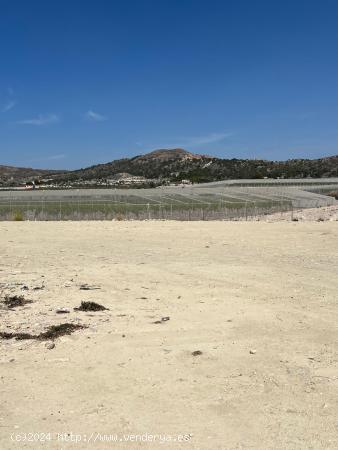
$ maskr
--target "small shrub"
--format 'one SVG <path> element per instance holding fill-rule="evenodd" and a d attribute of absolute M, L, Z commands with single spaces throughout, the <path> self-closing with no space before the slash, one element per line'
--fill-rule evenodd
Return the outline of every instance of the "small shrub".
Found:
<path fill-rule="evenodd" d="M 6 295 L 4 298 L 3 303 L 10 309 L 16 308 L 16 307 L 20 306 L 24 306 L 25 304 L 32 303 L 32 300 L 25 299 L 23 296 L 14 295 L 12 296 Z"/>
<path fill-rule="evenodd" d="M 80 307 L 74 308 L 74 310 L 79 311 L 98 311 L 107 310 L 109 309 L 95 302 L 89 301 L 82 301 Z"/>
<path fill-rule="evenodd" d="M 115 218 L 117 221 L 121 221 L 125 220 L 125 218 L 123 214 L 117 214 L 115 217 Z"/>
<path fill-rule="evenodd" d="M 13 220 L 16 221 L 23 221 L 24 219 L 22 212 L 15 212 L 14 215 Z"/>

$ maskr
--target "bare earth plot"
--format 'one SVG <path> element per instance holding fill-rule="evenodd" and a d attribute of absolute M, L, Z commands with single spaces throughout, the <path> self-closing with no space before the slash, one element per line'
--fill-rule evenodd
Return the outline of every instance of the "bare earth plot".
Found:
<path fill-rule="evenodd" d="M 280 212 L 263 216 L 249 218 L 249 220 L 260 220 L 272 222 L 289 221 L 338 221 L 338 205 L 334 204 L 329 206 L 317 208 L 313 208 L 301 209 L 290 211 L 284 212 Z"/>
<path fill-rule="evenodd" d="M 336 222 L 286 222 L 282 223 L 246 222 L 89 222 L 17 223 L 1 222 L 0 227 L 0 290 L 3 296 L 22 295 L 33 302 L 10 308 L 1 302 L 1 333 L 25 333 L 40 337 L 51 325 L 66 323 L 80 324 L 86 327 L 53 340 L 33 339 L 23 340 L 0 338 L 0 449 L 134 449 L 139 448 L 202 449 L 336 449 L 338 445 L 338 357 L 337 353 L 338 229 Z M 94 301 L 110 309 L 101 311 L 73 311 L 83 301 Z M 28 442 L 26 433 L 38 433 Z M 103 442 L 114 435 L 118 442 Z M 156 442 L 151 442 L 151 435 L 159 435 Z M 79 442 L 67 442 L 76 435 Z"/>

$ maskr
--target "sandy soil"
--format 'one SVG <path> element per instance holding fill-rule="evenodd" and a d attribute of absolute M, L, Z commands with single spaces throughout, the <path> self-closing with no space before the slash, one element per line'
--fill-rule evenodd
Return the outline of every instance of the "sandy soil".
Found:
<path fill-rule="evenodd" d="M 286 221 L 338 221 L 338 201 L 337 204 L 332 205 L 324 207 L 303 209 L 271 214 L 269 215 L 250 218 L 250 220 L 261 221 L 275 222 Z"/>
<path fill-rule="evenodd" d="M 338 449 L 337 425 L 338 399 L 337 311 L 338 228 L 336 222 L 293 222 L 289 223 L 231 222 L 119 222 L 25 223 L 0 223 L 0 283 L 4 294 L 21 294 L 34 302 L 12 310 L 1 309 L 1 331 L 39 333 L 52 324 L 67 322 L 84 324 L 86 328 L 54 340 L 55 348 L 48 349 L 43 341 L 0 340 L 0 448 L 97 449 L 175 448 L 180 449 Z M 83 300 L 93 300 L 108 307 L 108 311 L 87 313 L 73 310 Z M 100 287 L 95 290 L 79 290 L 82 283 Z M 56 314 L 58 308 L 70 308 L 70 314 Z M 111 436 L 119 442 L 102 442 Z M 150 435 L 161 435 L 152 443 Z M 168 440 L 161 445 L 159 438 Z"/>

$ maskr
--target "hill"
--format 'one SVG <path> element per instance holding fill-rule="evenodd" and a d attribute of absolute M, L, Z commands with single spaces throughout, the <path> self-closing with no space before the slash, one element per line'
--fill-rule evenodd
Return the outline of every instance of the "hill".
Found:
<path fill-rule="evenodd" d="M 205 155 L 194 154 L 181 149 L 161 149 L 142 155 L 113 161 L 105 164 L 101 164 L 55 176 L 54 179 L 60 182 L 102 180 L 112 177 L 119 173 L 126 173 L 132 176 L 140 176 L 150 180 L 156 180 L 160 183 L 166 181 L 177 182 L 185 179 L 196 183 L 222 180 L 227 179 L 240 179 L 275 178 L 338 177 L 338 156 L 316 159 L 296 159 L 284 161 L 253 160 L 245 159 L 223 159 Z"/>
<path fill-rule="evenodd" d="M 338 177 L 338 156 L 315 159 L 295 159 L 284 161 L 255 160 L 243 159 L 223 159 L 205 155 L 195 154 L 179 148 L 174 149 L 159 149 L 143 155 L 116 160 L 103 164 L 94 165 L 90 167 L 66 172 L 7 167 L 8 166 L 0 166 L 0 183 L 4 184 L 24 182 L 35 178 L 40 180 L 48 177 L 53 185 L 80 184 L 104 185 L 109 180 L 119 179 L 119 174 L 124 174 L 123 178 L 132 180 L 138 177 L 145 180 L 143 184 L 153 185 L 186 180 L 197 183 L 231 179 L 289 178 L 305 178 Z"/>
<path fill-rule="evenodd" d="M 0 165 L 0 185 L 6 185 L 10 186 L 11 185 L 15 186 L 30 181 L 51 175 L 55 175 L 61 171 L 26 168 L 16 167 L 10 166 Z"/>

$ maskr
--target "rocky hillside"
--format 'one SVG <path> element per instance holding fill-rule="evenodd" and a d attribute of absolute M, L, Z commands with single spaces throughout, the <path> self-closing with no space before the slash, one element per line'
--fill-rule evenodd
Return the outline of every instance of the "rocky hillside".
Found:
<path fill-rule="evenodd" d="M 51 175 L 54 175 L 60 171 L 44 170 L 40 169 L 24 168 L 8 166 L 0 165 L 0 185 L 16 185 Z"/>
<path fill-rule="evenodd" d="M 156 180 L 158 184 L 165 181 L 176 182 L 186 179 L 196 183 L 230 179 L 240 179 L 275 178 L 338 177 L 338 156 L 324 158 L 312 160 L 306 159 L 298 159 L 283 161 L 253 160 L 243 159 L 222 159 L 205 155 L 197 155 L 181 149 L 160 149 L 147 154 L 113 161 L 105 164 L 101 164 L 78 170 L 66 172 L 57 172 L 0 166 L 0 184 L 15 183 L 24 182 L 35 178 L 39 179 L 46 178 L 52 179 L 53 184 L 65 184 L 88 182 L 95 180 L 102 181 L 113 178 L 122 173 L 133 176 L 143 177 L 149 180 Z"/>
<path fill-rule="evenodd" d="M 222 159 L 204 155 L 197 155 L 181 149 L 174 149 L 170 150 L 158 150 L 144 155 L 113 161 L 109 163 L 96 165 L 88 168 L 77 170 L 53 177 L 60 181 L 104 179 L 111 177 L 118 173 L 124 172 L 136 176 L 142 176 L 148 179 L 178 181 L 185 179 L 194 182 L 206 182 L 227 179 L 254 179 L 267 177 L 272 178 L 282 177 L 286 178 L 301 177 L 338 177 L 338 156 L 313 160 L 303 159 L 298 159 L 279 162 L 275 161 L 238 159 Z"/>

